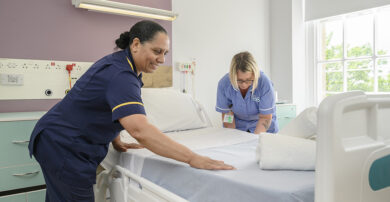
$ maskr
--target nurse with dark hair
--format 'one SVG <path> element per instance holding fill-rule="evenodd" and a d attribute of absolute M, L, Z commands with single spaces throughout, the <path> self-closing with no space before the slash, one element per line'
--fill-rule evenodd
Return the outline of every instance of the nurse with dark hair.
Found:
<path fill-rule="evenodd" d="M 114 148 L 120 151 L 125 151 L 130 148 L 146 148 L 159 155 L 187 163 L 192 167 L 196 168 L 214 170 L 235 169 L 221 161 L 214 160 L 207 157 L 196 154 L 186 147 L 172 140 L 148 122 L 141 97 L 142 77 L 142 72 L 150 73 L 157 69 L 160 64 L 164 63 L 169 47 L 169 38 L 165 29 L 155 22 L 145 20 L 137 23 L 127 32 L 122 33 L 116 41 L 117 47 L 122 50 L 106 56 L 94 63 L 76 83 L 66 96 L 40 119 L 34 129 L 31 136 L 29 146 L 30 155 L 34 156 L 41 166 L 47 187 L 46 194 L 46 201 L 64 202 L 75 201 L 94 201 L 93 186 L 95 182 L 97 167 L 107 154 L 108 145 L 111 141 Z M 121 141 L 118 135 L 123 128 L 141 144 L 126 144 Z"/>

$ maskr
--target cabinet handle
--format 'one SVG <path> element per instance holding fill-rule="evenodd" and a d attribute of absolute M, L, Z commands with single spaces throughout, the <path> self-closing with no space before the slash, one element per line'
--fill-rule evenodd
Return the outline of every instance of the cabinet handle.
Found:
<path fill-rule="evenodd" d="M 29 140 L 26 140 L 22 141 L 12 141 L 12 143 L 17 144 L 29 143 Z"/>
<path fill-rule="evenodd" d="M 29 172 L 21 174 L 11 174 L 14 176 L 25 176 L 38 174 L 40 171 L 36 171 L 32 172 Z"/>

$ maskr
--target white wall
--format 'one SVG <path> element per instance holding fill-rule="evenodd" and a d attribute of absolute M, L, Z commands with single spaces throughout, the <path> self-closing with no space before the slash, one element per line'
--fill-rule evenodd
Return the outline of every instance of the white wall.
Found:
<path fill-rule="evenodd" d="M 229 67 L 232 56 L 241 51 L 250 51 L 254 56 L 261 69 L 268 75 L 272 77 L 269 65 L 269 27 L 268 21 L 269 9 L 268 0 L 243 0 L 239 1 L 235 0 L 198 0 L 194 1 L 188 0 L 172 0 L 172 10 L 180 15 L 173 23 L 172 32 L 173 63 L 180 61 L 187 61 L 192 58 L 196 58 L 197 68 L 195 74 L 195 98 L 203 105 L 210 116 L 215 126 L 222 124 L 220 114 L 215 111 L 217 84 L 220 78 L 229 71 Z M 180 87 L 180 73 L 174 70 L 173 77 L 173 87 L 179 89 Z"/>
<path fill-rule="evenodd" d="M 297 112 L 301 112 L 303 110 L 307 107 L 307 101 L 306 103 L 309 88 L 307 80 L 311 75 L 307 75 L 307 70 L 305 64 L 305 47 L 306 49 L 305 40 L 305 34 L 304 11 L 304 4 L 303 0 L 292 0 L 292 64 L 293 98 L 293 102 L 297 104 Z"/>
<path fill-rule="evenodd" d="M 292 79 L 292 0 L 270 0 L 270 49 L 271 53 L 270 57 L 271 73 L 272 77 L 271 78 L 274 83 L 275 89 L 278 93 L 279 100 L 285 100 L 292 103 L 292 91 L 293 82 Z"/>
<path fill-rule="evenodd" d="M 281 100 L 296 104 L 298 113 L 307 107 L 312 105 L 312 95 L 309 90 L 312 83 L 309 83 L 310 79 L 312 76 L 306 67 L 306 45 L 304 15 L 304 0 L 270 0 L 270 45 L 271 55 L 270 64 L 272 77 L 271 78 L 275 85 L 275 90 L 278 91 L 279 100 Z"/>

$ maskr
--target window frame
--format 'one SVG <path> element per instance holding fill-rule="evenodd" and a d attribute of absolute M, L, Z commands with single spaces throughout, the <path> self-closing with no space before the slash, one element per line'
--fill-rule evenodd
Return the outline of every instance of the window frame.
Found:
<path fill-rule="evenodd" d="M 376 45 L 378 36 L 378 29 L 377 25 L 378 17 L 378 13 L 384 10 L 390 12 L 390 7 L 385 7 L 361 11 L 327 18 L 318 20 L 313 22 L 312 30 L 310 32 L 314 35 L 313 40 L 314 38 L 312 47 L 314 59 L 312 62 L 313 67 L 315 96 L 315 103 L 320 103 L 330 91 L 322 90 L 326 88 L 326 84 L 322 84 L 325 71 L 323 71 L 322 66 L 323 64 L 340 62 L 342 66 L 343 80 L 343 92 L 347 92 L 348 85 L 347 81 L 348 75 L 347 64 L 349 61 L 364 60 L 366 59 L 372 61 L 372 69 L 366 69 L 371 71 L 373 71 L 374 81 L 374 88 L 373 92 L 365 92 L 368 94 L 390 94 L 390 92 L 378 92 L 378 76 L 377 61 L 380 59 L 386 59 L 390 62 L 390 52 L 384 55 L 377 55 Z M 347 52 L 345 38 L 346 40 L 346 19 L 357 16 L 368 15 L 366 14 L 373 15 L 372 19 L 373 21 L 372 27 L 373 31 L 372 48 L 372 56 L 363 56 L 351 58 L 347 58 Z M 337 21 L 341 19 L 342 27 L 342 43 L 343 53 L 341 59 L 333 59 L 327 60 L 321 59 L 321 44 L 322 23 L 333 21 Z M 340 92 L 338 92 L 332 92 L 336 94 Z"/>

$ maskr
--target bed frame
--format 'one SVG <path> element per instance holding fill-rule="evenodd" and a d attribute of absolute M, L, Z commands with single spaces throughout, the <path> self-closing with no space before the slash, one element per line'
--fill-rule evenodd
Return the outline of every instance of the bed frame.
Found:
<path fill-rule="evenodd" d="M 317 156 L 316 169 L 315 202 L 385 202 L 390 200 L 390 95 L 367 95 L 362 92 L 348 92 L 326 98 L 319 106 L 318 116 Z M 110 183 L 111 201 L 169 201 L 176 202 L 187 201 L 178 196 L 123 168 L 117 166 L 113 171 L 100 174 L 99 178 L 106 178 Z M 138 186 L 132 186 L 128 179 L 136 181 Z M 103 196 L 97 196 L 96 201 L 105 201 Z M 98 184 L 98 190 L 105 187 Z"/>
<path fill-rule="evenodd" d="M 390 95 L 367 95 L 362 92 L 349 92 L 326 98 L 319 106 L 318 118 L 317 154 L 316 171 L 315 202 L 381 202 L 390 201 Z"/>

